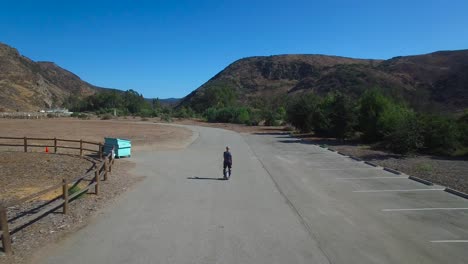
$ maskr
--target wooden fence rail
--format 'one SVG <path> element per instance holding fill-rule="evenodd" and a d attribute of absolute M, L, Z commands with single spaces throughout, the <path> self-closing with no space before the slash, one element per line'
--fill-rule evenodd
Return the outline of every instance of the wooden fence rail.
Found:
<path fill-rule="evenodd" d="M 24 140 L 24 144 L 19 146 L 24 146 L 25 153 L 29 147 L 37 147 L 40 145 L 28 145 L 28 140 L 51 140 L 55 144 L 49 147 L 54 147 L 55 154 L 58 148 L 74 149 L 80 151 L 80 156 L 82 156 L 84 151 L 89 151 L 99 153 L 100 163 L 94 163 L 92 170 L 71 180 L 64 179 L 59 183 L 23 198 L 4 204 L 0 204 L 0 239 L 2 242 L 4 252 L 8 255 L 12 254 L 12 245 L 10 235 L 20 230 L 21 228 L 47 214 L 61 207 L 64 214 L 69 213 L 69 202 L 80 195 L 94 188 L 94 194 L 98 195 L 100 182 L 108 180 L 109 173 L 112 171 L 112 166 L 114 163 L 114 157 L 111 152 L 105 157 L 103 157 L 103 143 L 98 143 L 79 140 L 73 140 L 37 138 L 22 138 L 0 137 L 0 139 L 5 139 Z M 40 197 L 48 193 L 57 191 L 61 189 L 61 194 L 36 210 L 31 214 L 26 213 L 22 216 L 17 216 L 8 220 L 7 212 L 7 208 L 20 205 L 26 202 Z M 91 181 L 87 186 L 71 194 L 69 186 L 76 186 L 85 179 Z M 80 148 L 60 146 L 56 143 L 62 141 L 80 143 Z M 94 150 L 83 148 L 83 144 L 90 144 L 99 146 L 99 150 Z M 0 146 L 18 146 L 17 144 L 0 144 Z"/>
<path fill-rule="evenodd" d="M 102 143 L 88 141 L 78 140 L 61 139 L 55 138 L 35 138 L 21 137 L 23 138 L 17 137 L 0 137 L 0 140 L 21 140 L 24 142 L 21 144 L 17 142 L 8 144 L 4 143 L 0 143 L 0 146 L 13 147 L 24 147 L 24 152 L 28 152 L 29 147 L 53 148 L 54 153 L 58 153 L 58 149 L 72 149 L 80 151 L 80 156 L 83 156 L 84 151 L 93 152 L 97 153 L 102 160 L 103 156 L 103 150 L 104 144 Z M 75 147 L 59 145 L 59 142 L 79 143 L 79 147 Z M 29 141 L 48 141 L 53 142 L 50 144 L 30 144 Z M 84 144 L 98 146 L 98 149 L 96 150 L 84 147 Z"/>

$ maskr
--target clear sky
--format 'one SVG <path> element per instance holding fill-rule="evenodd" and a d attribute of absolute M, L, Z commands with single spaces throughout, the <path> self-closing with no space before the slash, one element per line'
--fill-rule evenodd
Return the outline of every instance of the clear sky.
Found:
<path fill-rule="evenodd" d="M 52 61 L 60 66 L 77 74 L 84 80 L 98 86 L 136 90 L 146 97 L 183 97 L 237 59 L 250 56 L 297 53 L 302 54 L 323 54 L 362 58 L 374 58 L 385 59 L 401 55 L 421 54 L 441 50 L 468 49 L 468 0 L 395 0 L 389 1 L 369 0 L 249 1 L 245 0 L 227 1 L 216 0 L 180 1 L 132 1 L 122 0 L 104 1 L 94 0 L 58 1 L 0 0 L 0 41 L 16 48 L 24 55 L 34 60 Z"/>

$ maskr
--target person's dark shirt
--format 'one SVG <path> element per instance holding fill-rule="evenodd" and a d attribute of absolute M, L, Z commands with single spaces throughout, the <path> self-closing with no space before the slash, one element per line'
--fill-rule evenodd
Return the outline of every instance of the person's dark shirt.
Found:
<path fill-rule="evenodd" d="M 224 154 L 224 162 L 227 162 L 232 163 L 232 156 L 230 152 L 229 151 L 225 151 Z"/>

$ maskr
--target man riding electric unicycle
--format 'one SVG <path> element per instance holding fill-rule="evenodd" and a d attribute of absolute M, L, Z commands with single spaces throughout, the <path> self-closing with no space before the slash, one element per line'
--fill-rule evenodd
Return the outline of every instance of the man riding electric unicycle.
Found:
<path fill-rule="evenodd" d="M 224 159 L 223 166 L 223 175 L 225 180 L 229 179 L 231 175 L 232 161 L 232 156 L 229 150 L 229 147 L 226 147 L 226 151 L 223 154 Z"/>

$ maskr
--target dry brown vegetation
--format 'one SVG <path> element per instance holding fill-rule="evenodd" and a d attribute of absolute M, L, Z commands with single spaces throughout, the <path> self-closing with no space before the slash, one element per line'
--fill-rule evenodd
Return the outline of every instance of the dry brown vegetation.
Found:
<path fill-rule="evenodd" d="M 149 122 L 141 122 L 126 120 L 80 120 L 68 118 L 61 119 L 27 120 L 0 119 L 0 136 L 17 137 L 28 137 L 74 139 L 81 139 L 89 141 L 103 142 L 104 137 L 115 137 L 131 139 L 133 146 L 132 151 L 139 151 L 143 149 L 151 149 L 184 148 L 190 141 L 192 134 L 190 130 L 178 127 L 159 125 Z M 46 153 L 44 148 L 28 148 L 28 153 L 24 152 L 23 147 L 0 147 L 0 200 L 9 201 L 35 193 L 59 182 L 64 178 L 70 179 L 83 174 L 93 165 L 93 159 L 89 158 L 83 159 L 76 155 L 63 154 L 67 151 L 59 149 L 58 154 Z M 85 225 L 89 216 L 93 215 L 110 200 L 130 187 L 141 178 L 128 172 L 135 166 L 131 158 L 117 160 L 109 180 L 102 184 L 100 195 L 87 195 L 86 198 L 70 204 L 70 214 L 66 215 L 58 214 L 51 214 L 41 219 L 36 223 L 14 234 L 13 238 L 14 255 L 10 257 L 0 257 L 0 263 L 22 263 L 37 249 L 41 248 L 50 241 L 55 241 L 68 233 Z M 8 214 L 10 218 L 58 195 L 58 193 L 50 193 L 35 200 L 9 209 Z M 31 141 L 30 144 L 45 143 Z M 6 139 L 1 142 L 6 144 Z"/>

